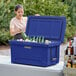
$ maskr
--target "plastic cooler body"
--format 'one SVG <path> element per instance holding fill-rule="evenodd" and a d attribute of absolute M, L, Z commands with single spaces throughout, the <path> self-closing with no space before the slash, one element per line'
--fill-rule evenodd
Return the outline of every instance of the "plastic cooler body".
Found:
<path fill-rule="evenodd" d="M 50 40 L 51 42 L 50 44 L 40 43 L 28 42 L 24 42 L 13 40 L 10 41 L 11 51 L 11 62 L 14 63 L 21 64 L 25 64 L 39 66 L 45 67 L 57 64 L 59 61 L 59 57 L 60 45 L 64 40 L 64 36 L 66 25 L 66 19 L 65 17 L 51 16 L 29 16 L 28 19 L 26 31 L 26 34 L 31 37 L 34 36 L 42 36 L 46 39 Z"/>

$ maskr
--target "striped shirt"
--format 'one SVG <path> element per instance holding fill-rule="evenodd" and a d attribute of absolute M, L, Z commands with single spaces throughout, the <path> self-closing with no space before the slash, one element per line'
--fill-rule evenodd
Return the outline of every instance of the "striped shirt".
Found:
<path fill-rule="evenodd" d="M 15 17 L 11 19 L 13 20 L 10 21 L 10 31 L 13 30 L 14 32 L 15 33 L 10 32 L 10 35 L 13 36 L 17 34 L 23 32 L 21 31 L 25 32 L 26 30 L 27 18 L 28 17 L 22 17 L 22 20 L 19 20 Z"/>

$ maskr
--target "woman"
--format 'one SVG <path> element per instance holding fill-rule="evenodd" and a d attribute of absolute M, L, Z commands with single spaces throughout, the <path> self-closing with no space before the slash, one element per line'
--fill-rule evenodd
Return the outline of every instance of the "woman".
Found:
<path fill-rule="evenodd" d="M 22 39 L 22 37 L 21 32 L 25 32 L 26 31 L 27 17 L 23 17 L 24 12 L 23 7 L 22 5 L 16 5 L 15 10 L 15 14 L 17 15 L 13 18 L 12 19 L 10 23 L 10 35 L 15 37 L 13 38 L 15 39 Z"/>
<path fill-rule="evenodd" d="M 16 5 L 15 10 L 15 14 L 17 15 L 13 18 L 12 19 L 10 23 L 10 35 L 15 37 L 13 38 L 16 39 L 23 39 L 22 34 L 21 36 L 21 32 L 25 32 L 26 31 L 27 17 L 23 17 L 24 12 L 23 7 L 22 5 Z M 35 16 L 41 16 L 39 14 L 35 14 Z"/>

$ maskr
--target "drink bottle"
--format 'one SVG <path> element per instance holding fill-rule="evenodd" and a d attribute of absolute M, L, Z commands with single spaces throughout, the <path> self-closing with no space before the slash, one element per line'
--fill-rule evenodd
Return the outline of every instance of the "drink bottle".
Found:
<path fill-rule="evenodd" d="M 71 68 L 72 66 L 72 61 L 71 56 L 69 56 L 66 67 Z"/>
<path fill-rule="evenodd" d="M 75 68 L 76 68 L 76 55 L 74 55 L 72 67 Z"/>
<path fill-rule="evenodd" d="M 36 41 L 38 44 L 39 40 L 38 39 L 40 38 L 36 37 Z"/>
<path fill-rule="evenodd" d="M 24 40 L 28 39 L 27 38 L 27 35 L 23 32 L 21 34 Z"/>
<path fill-rule="evenodd" d="M 39 43 L 41 43 L 41 36 L 39 36 Z"/>
<path fill-rule="evenodd" d="M 44 43 L 45 43 L 44 38 L 43 36 L 41 42 Z"/>

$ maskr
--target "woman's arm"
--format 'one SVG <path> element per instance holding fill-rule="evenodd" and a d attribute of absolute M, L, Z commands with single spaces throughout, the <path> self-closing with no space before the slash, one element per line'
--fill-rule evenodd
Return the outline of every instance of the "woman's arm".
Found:
<path fill-rule="evenodd" d="M 10 35 L 13 36 L 15 35 L 15 30 L 13 29 L 15 29 L 14 25 L 10 25 Z"/>
<path fill-rule="evenodd" d="M 13 36 L 20 30 L 16 29 L 14 22 L 12 20 L 11 19 L 10 26 L 10 35 Z"/>

